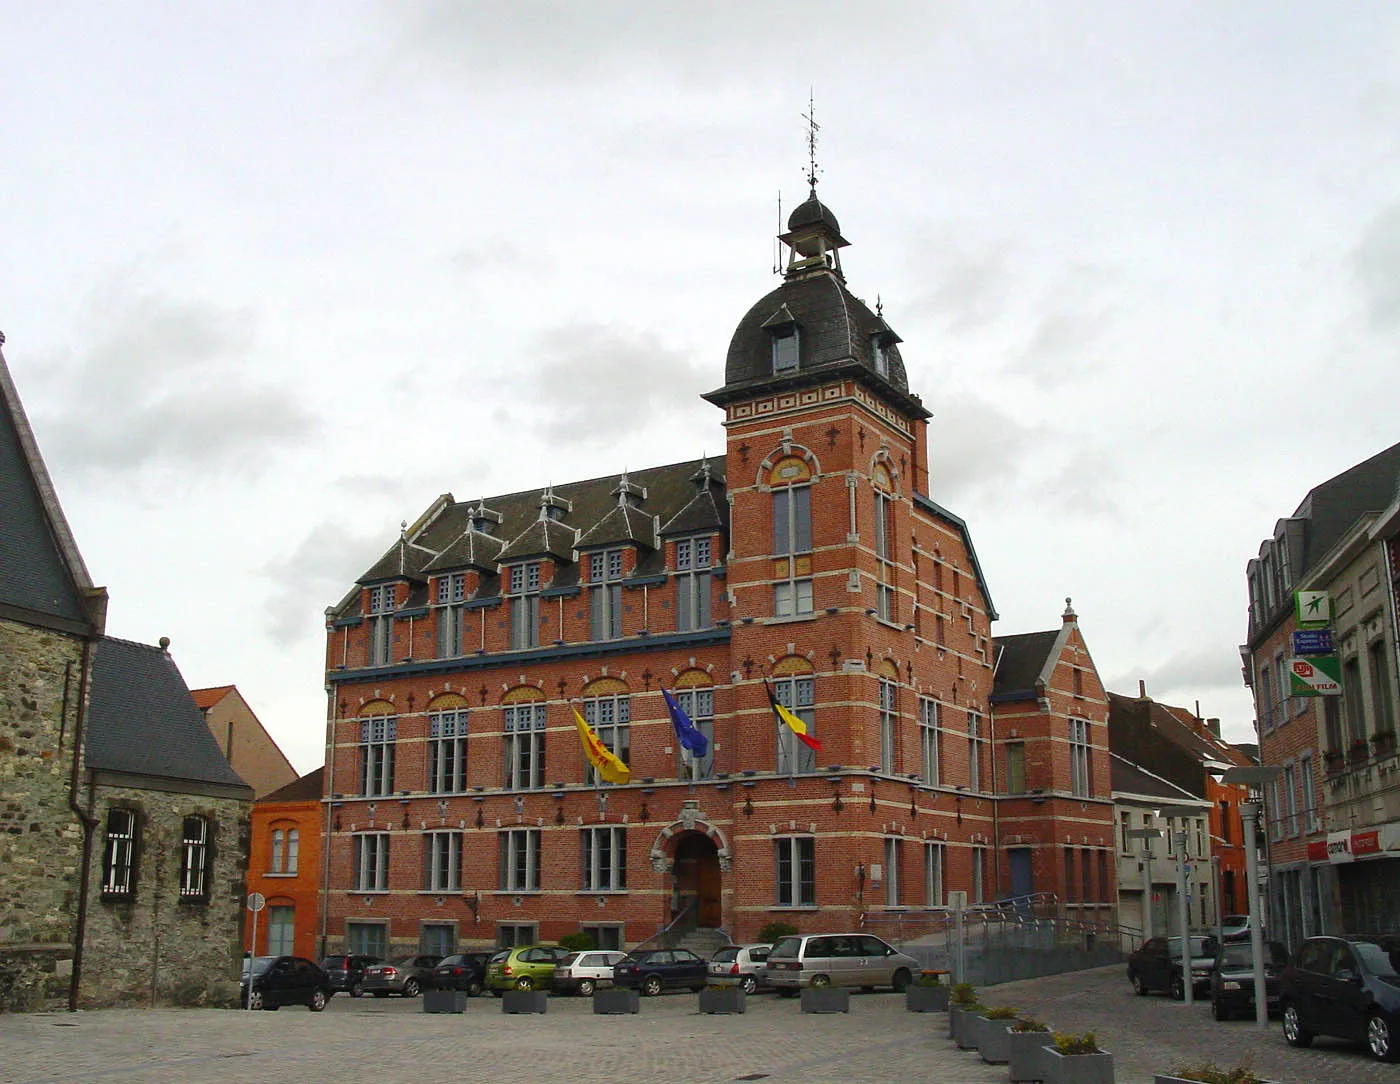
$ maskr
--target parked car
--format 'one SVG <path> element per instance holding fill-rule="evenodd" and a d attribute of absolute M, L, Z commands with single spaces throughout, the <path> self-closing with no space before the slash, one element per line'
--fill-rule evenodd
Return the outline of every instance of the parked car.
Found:
<path fill-rule="evenodd" d="M 362 977 L 365 968 L 381 962 L 380 957 L 360 954 L 341 954 L 324 958 L 320 965 L 330 978 L 332 991 L 346 991 L 353 997 L 359 998 L 363 995 Z"/>
<path fill-rule="evenodd" d="M 916 959 L 897 950 L 876 936 L 862 933 L 797 935 L 783 938 L 775 943 L 765 963 L 767 983 L 782 996 L 795 996 L 802 987 L 853 986 L 869 989 L 879 986 L 888 986 L 901 993 L 921 966 Z"/>
<path fill-rule="evenodd" d="M 241 982 L 240 999 L 244 1008 L 274 1010 L 288 1004 L 303 1004 L 314 1012 L 323 1011 L 332 993 L 329 975 L 313 961 L 300 957 L 283 955 L 254 957 L 251 961 L 246 960 Z"/>
<path fill-rule="evenodd" d="M 590 997 L 597 988 L 607 988 L 614 984 L 614 966 L 626 957 L 626 953 L 615 950 L 591 950 L 571 953 L 560 962 L 552 975 L 552 989 L 561 992 L 577 992 L 580 996 Z"/>
<path fill-rule="evenodd" d="M 366 968 L 361 981 L 364 990 L 379 998 L 395 994 L 405 997 L 415 997 L 430 983 L 432 970 L 441 960 L 441 956 L 420 954 L 405 957 L 389 962 L 376 964 Z"/>
<path fill-rule="evenodd" d="M 1233 941 L 1219 945 L 1210 979 L 1210 995 L 1213 1017 L 1220 1022 L 1237 1015 L 1246 1015 L 1253 1019 L 1255 1012 L 1255 994 L 1252 945 L 1247 941 Z M 1264 945 L 1265 986 L 1268 1012 L 1275 1012 L 1278 1007 L 1281 972 L 1287 963 L 1287 951 L 1278 941 Z"/>
<path fill-rule="evenodd" d="M 694 991 L 703 990 L 708 974 L 708 962 L 689 950 L 678 948 L 633 951 L 614 967 L 614 985 L 640 989 L 644 995 L 653 996 L 660 994 L 664 989 L 686 987 Z"/>
<path fill-rule="evenodd" d="M 1400 937 L 1392 936 L 1319 936 L 1306 939 L 1281 978 L 1280 1001 L 1285 1039 L 1292 1045 L 1306 1048 L 1317 1034 L 1364 1042 L 1374 1058 L 1384 1061 L 1400 1061 Z"/>
<path fill-rule="evenodd" d="M 1221 937 L 1225 940 L 1248 939 L 1250 935 L 1250 926 L 1249 915 L 1245 914 L 1223 915 L 1221 922 Z"/>
<path fill-rule="evenodd" d="M 428 988 L 464 991 L 470 996 L 479 996 L 483 990 L 487 965 L 493 954 L 491 951 L 473 951 L 446 956 L 433 968 L 428 981 Z"/>
<path fill-rule="evenodd" d="M 1168 992 L 1173 999 L 1184 999 L 1184 981 L 1182 971 L 1182 938 L 1178 937 L 1152 937 L 1131 954 L 1128 959 L 1127 974 L 1135 992 L 1142 997 L 1154 991 Z M 1189 937 L 1190 965 L 1193 994 L 1202 995 L 1209 989 L 1210 977 L 1214 964 L 1217 942 L 1214 936 L 1193 935 Z"/>
<path fill-rule="evenodd" d="M 488 965 L 485 984 L 494 997 L 509 989 L 547 989 L 552 986 L 553 974 L 559 963 L 570 954 L 568 950 L 555 946 L 529 945 L 500 950 L 491 959 Z"/>
<path fill-rule="evenodd" d="M 765 963 L 772 948 L 771 944 L 730 945 L 717 951 L 711 956 L 709 964 L 709 976 L 711 981 L 727 981 L 741 986 L 746 994 L 755 993 L 761 985 L 766 985 L 766 970 Z"/>

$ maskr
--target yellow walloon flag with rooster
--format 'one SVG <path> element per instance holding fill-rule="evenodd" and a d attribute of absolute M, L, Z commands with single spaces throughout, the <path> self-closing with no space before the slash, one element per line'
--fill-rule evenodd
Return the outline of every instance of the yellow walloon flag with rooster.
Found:
<path fill-rule="evenodd" d="M 603 743 L 576 707 L 572 707 L 576 725 L 585 754 L 589 762 L 598 772 L 601 778 L 607 782 L 621 784 L 630 782 L 630 769 L 610 750 Z"/>

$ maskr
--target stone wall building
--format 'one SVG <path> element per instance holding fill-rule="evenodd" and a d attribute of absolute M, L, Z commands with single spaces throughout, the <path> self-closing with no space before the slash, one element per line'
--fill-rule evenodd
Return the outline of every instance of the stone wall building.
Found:
<path fill-rule="evenodd" d="M 993 696 L 998 650 L 990 625 L 997 615 L 966 522 L 932 498 L 926 444 L 929 412 L 909 387 L 896 332 L 845 285 L 838 221 L 813 193 L 788 219 L 784 281 L 743 315 L 731 340 L 722 386 L 703 397 L 724 411 L 725 455 L 462 502 L 445 493 L 415 520 L 327 615 L 329 840 L 325 948 L 381 953 L 556 938 L 582 928 L 604 945 L 633 945 L 671 923 L 721 929 L 743 941 L 776 919 L 810 930 L 873 928 L 915 912 L 941 912 L 958 892 L 977 905 L 1010 893 L 997 812 L 1006 803 L 1057 856 L 1042 867 L 1058 886 L 1061 848 L 1111 847 L 1103 695 L 1086 653 L 1054 669 L 1054 704 L 1036 724 L 1046 801 L 1008 794 Z M 576 710 L 631 771 L 623 785 L 602 782 L 581 749 Z M 667 691 L 709 741 L 703 757 L 684 751 L 662 692 Z M 1078 731 L 1067 722 L 1078 670 L 1091 675 Z M 1070 780 L 1074 744 L 1092 761 L 1079 794 Z M 810 744 L 779 718 L 774 700 L 799 719 Z"/>
<path fill-rule="evenodd" d="M 72 1008 L 119 1004 L 223 1002 L 235 997 L 250 790 L 228 767 L 165 649 L 104 637 L 107 593 L 94 587 L 71 536 L 3 356 L 0 355 L 0 613 L 0 777 L 4 795 L 0 825 L 0 1009 L 29 1009 L 64 1001 Z"/>

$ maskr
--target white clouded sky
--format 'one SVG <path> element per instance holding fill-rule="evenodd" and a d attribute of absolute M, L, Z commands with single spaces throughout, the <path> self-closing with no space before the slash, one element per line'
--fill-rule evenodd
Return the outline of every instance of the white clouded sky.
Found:
<path fill-rule="evenodd" d="M 236 683 L 302 771 L 319 763 L 324 717 L 322 612 L 440 491 L 465 499 L 683 459 L 723 449 L 721 414 L 698 396 L 721 383 L 728 339 L 740 317 L 769 288 L 779 190 L 788 209 L 805 196 L 802 120 L 811 88 L 821 126 L 821 195 L 842 221 L 849 283 L 900 332 L 911 385 L 931 410 L 932 497 L 968 520 L 1006 634 L 1054 627 L 1068 595 L 1109 686 L 1221 715 L 1228 736 L 1247 741 L 1251 714 L 1235 648 L 1245 634 L 1244 563 L 1311 486 L 1400 439 L 1393 406 L 1400 397 L 1400 7 L 1371 3 L 1119 4 L 643 2 L 111 4 L 2 1 L 0 311 L 7 356 L 89 567 L 111 591 L 110 633 L 151 643 L 164 634 L 191 686 Z"/>

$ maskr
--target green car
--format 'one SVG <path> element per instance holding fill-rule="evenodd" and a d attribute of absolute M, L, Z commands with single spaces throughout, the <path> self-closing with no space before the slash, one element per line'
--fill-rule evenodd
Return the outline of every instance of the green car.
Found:
<path fill-rule="evenodd" d="M 569 954 L 568 950 L 555 946 L 529 945 L 500 950 L 492 957 L 487 967 L 485 985 L 495 997 L 499 997 L 505 990 L 516 989 L 526 990 L 550 988 L 556 967 Z"/>

